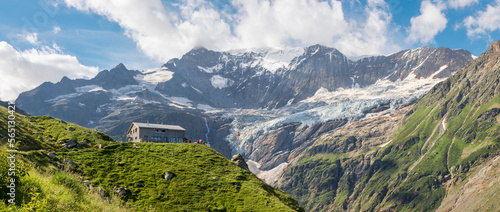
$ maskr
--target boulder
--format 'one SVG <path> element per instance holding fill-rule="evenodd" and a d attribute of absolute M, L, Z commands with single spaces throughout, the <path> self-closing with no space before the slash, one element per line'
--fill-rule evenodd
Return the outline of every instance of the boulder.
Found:
<path fill-rule="evenodd" d="M 234 184 L 237 191 L 239 192 L 241 187 L 241 184 L 239 182 L 235 182 Z"/>
<path fill-rule="evenodd" d="M 75 142 L 70 142 L 72 143 L 64 144 L 63 143 L 63 147 L 68 148 L 68 149 L 73 148 L 77 146 L 77 143 Z"/>
<path fill-rule="evenodd" d="M 73 132 L 71 131 L 75 131 L 75 128 L 71 127 L 68 127 L 67 130 Z"/>
<path fill-rule="evenodd" d="M 119 188 L 115 188 L 112 190 L 118 194 L 118 195 L 123 196 L 127 194 L 128 193 L 128 189 L 123 187 L 117 187 Z"/>
<path fill-rule="evenodd" d="M 53 153 L 48 153 L 47 156 L 52 159 L 56 159 L 56 155 Z"/>
<path fill-rule="evenodd" d="M 98 194 L 102 197 L 106 197 L 107 195 L 107 194 L 106 190 L 101 187 L 99 187 L 98 190 Z"/>
<path fill-rule="evenodd" d="M 85 140 L 77 144 L 77 147 L 80 148 L 88 147 L 88 142 L 90 142 L 86 139 L 83 139 Z"/>
<path fill-rule="evenodd" d="M 68 159 L 64 159 L 64 162 L 69 165 L 75 165 L 74 161 Z"/>
<path fill-rule="evenodd" d="M 93 182 L 89 180 L 84 180 L 82 183 L 87 186 L 91 186 L 91 185 Z"/>
<path fill-rule="evenodd" d="M 171 180 L 174 176 L 175 178 L 175 174 L 171 172 L 166 172 L 164 176 L 164 179 L 167 181 Z"/>
<path fill-rule="evenodd" d="M 241 168 L 248 170 L 249 170 L 248 166 L 244 159 L 241 155 L 242 154 L 237 154 L 232 157 L 231 161 Z"/>

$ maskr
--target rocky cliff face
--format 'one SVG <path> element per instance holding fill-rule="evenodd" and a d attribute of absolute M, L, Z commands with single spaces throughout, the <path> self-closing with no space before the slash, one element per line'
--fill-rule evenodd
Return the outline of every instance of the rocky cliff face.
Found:
<path fill-rule="evenodd" d="M 498 187 L 493 183 L 499 180 L 494 177 L 500 170 L 496 168 L 500 151 L 500 120 L 497 112 L 500 107 L 500 41 L 492 44 L 489 50 L 447 80 L 438 84 L 411 108 L 400 110 L 400 115 L 383 116 L 352 124 L 335 132 L 326 134 L 315 142 L 296 163 L 290 164 L 276 184 L 297 199 L 309 211 L 400 211 L 404 210 L 429 211 L 438 209 L 444 211 L 480 211 L 499 207 L 497 203 L 490 198 L 487 194 L 498 193 Z M 472 197 L 472 193 L 477 194 L 470 201 L 466 197 Z"/>

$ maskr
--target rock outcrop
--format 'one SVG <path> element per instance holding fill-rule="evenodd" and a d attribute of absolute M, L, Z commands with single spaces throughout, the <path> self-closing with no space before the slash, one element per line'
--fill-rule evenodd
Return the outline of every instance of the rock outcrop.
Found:
<path fill-rule="evenodd" d="M 237 166 L 243 169 L 249 170 L 248 166 L 243 157 L 241 154 L 237 154 L 232 157 L 231 162 L 235 163 Z"/>

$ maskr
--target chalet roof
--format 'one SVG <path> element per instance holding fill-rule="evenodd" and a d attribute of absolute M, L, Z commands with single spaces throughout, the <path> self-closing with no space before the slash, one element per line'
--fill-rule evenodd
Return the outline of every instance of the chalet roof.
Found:
<path fill-rule="evenodd" d="M 133 122 L 132 125 L 134 125 L 134 124 L 140 128 L 158 129 L 165 130 L 186 131 L 185 129 L 177 125 L 167 125 L 159 124 L 143 123 Z"/>

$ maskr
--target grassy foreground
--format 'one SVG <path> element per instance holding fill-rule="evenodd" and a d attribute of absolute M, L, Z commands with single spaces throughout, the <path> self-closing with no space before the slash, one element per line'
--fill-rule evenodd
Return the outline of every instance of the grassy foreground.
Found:
<path fill-rule="evenodd" d="M 49 117 L 27 117 L 16 113 L 16 177 L 16 205 L 8 204 L 8 181 L 12 177 L 7 175 L 10 164 L 7 143 L 7 124 L 8 111 L 0 106 L 0 137 L 2 141 L 0 151 L 1 194 L 0 211 L 303 211 L 292 197 L 266 184 L 248 171 L 240 168 L 209 147 L 204 145 L 184 144 L 137 144 L 113 142 L 110 137 L 102 133 Z M 120 187 L 126 188 L 125 193 L 119 194 L 113 189 Z M 62 146 L 71 143 L 77 143 L 74 148 L 68 149 Z M 170 172 L 173 178 L 165 180 L 165 172 Z M 57 158 L 51 159 L 46 155 L 53 152 Z"/>

